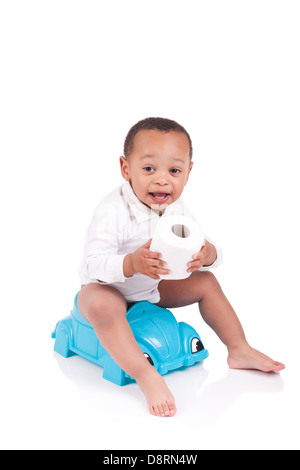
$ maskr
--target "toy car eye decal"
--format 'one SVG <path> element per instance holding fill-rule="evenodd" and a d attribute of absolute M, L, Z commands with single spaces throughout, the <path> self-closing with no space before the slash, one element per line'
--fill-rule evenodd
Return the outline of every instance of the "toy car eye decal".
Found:
<path fill-rule="evenodd" d="M 193 354 L 203 350 L 204 348 L 203 344 L 202 343 L 199 338 L 196 337 L 192 339 L 191 344 L 191 350 Z"/>
<path fill-rule="evenodd" d="M 144 352 L 145 353 L 143 353 L 146 358 L 153 367 L 154 363 L 152 359 L 149 354 Z"/>

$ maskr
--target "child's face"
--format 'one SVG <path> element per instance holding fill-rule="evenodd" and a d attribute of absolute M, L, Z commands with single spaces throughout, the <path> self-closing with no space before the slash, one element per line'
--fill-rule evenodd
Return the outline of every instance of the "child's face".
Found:
<path fill-rule="evenodd" d="M 130 181 L 133 190 L 136 196 L 145 204 L 150 207 L 161 209 L 174 202 L 180 197 L 187 182 L 193 164 L 190 160 L 189 151 L 190 151 L 188 139 L 183 133 L 171 131 L 169 132 L 163 132 L 155 130 L 141 130 L 135 136 L 133 149 L 130 155 L 127 159 L 120 157 L 121 171 L 122 175 L 126 181 Z"/>

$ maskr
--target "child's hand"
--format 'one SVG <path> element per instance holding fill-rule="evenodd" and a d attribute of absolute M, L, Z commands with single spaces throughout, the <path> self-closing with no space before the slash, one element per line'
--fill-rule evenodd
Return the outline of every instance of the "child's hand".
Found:
<path fill-rule="evenodd" d="M 136 250 L 136 251 L 125 256 L 123 268 L 125 277 L 129 277 L 133 275 L 138 272 L 146 275 L 154 279 L 160 279 L 159 274 L 167 274 L 171 271 L 163 267 L 167 265 L 161 258 L 161 254 L 156 252 L 152 252 L 149 250 L 151 242 L 151 238 L 145 245 Z"/>
<path fill-rule="evenodd" d="M 190 261 L 187 265 L 188 267 L 187 272 L 191 273 L 191 272 L 195 271 L 201 267 L 204 266 L 209 266 L 213 264 L 216 259 L 217 255 L 217 252 L 215 246 L 206 240 L 205 240 L 203 245 L 200 251 L 192 256 L 192 261 Z"/>

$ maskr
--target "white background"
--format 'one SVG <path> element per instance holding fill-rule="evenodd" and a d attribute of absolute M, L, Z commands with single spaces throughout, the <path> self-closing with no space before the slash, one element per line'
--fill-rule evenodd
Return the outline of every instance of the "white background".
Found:
<path fill-rule="evenodd" d="M 1 420 L 1 449 L 299 449 L 299 201 L 300 7 L 298 1 L 258 0 L 246 1 L 156 0 L 64 1 L 4 1 L 0 3 L 1 223 Z M 196 305 L 173 312 L 178 318 L 192 324 L 199 332 L 211 355 L 203 364 L 167 375 L 166 380 L 177 400 L 178 414 L 172 420 L 150 416 L 136 384 L 121 388 L 103 380 L 100 368 L 78 357 L 63 359 L 53 352 L 53 340 L 49 337 L 57 321 L 68 314 L 79 286 L 78 271 L 85 232 L 95 206 L 111 189 L 122 183 L 118 163 L 126 133 L 135 122 L 147 116 L 162 116 L 177 120 L 190 132 L 194 147 L 194 167 L 184 196 L 205 230 L 224 250 L 224 264 L 215 272 L 226 294 L 238 313 L 251 344 L 288 366 L 281 374 L 265 374 L 254 371 L 229 371 L 226 362 L 226 349 L 199 316 Z"/>

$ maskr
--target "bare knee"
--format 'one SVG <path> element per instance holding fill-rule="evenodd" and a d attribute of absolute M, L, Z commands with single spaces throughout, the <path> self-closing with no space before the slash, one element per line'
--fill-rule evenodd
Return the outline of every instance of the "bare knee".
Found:
<path fill-rule="evenodd" d="M 107 286 L 106 288 L 102 289 L 97 296 L 93 291 L 93 295 L 87 296 L 84 307 L 84 317 L 90 322 L 93 327 L 96 326 L 101 328 L 105 328 L 109 327 L 121 317 L 119 316 L 126 316 L 127 304 L 122 294 L 115 289 Z"/>
<path fill-rule="evenodd" d="M 196 275 L 201 278 L 202 282 L 214 283 L 217 282 L 215 275 L 210 271 L 196 271 L 196 272 L 192 274 Z"/>
<path fill-rule="evenodd" d="M 117 299 L 110 299 L 108 302 L 103 299 L 97 299 L 92 302 L 88 311 L 88 319 L 92 325 L 102 328 L 102 329 L 110 327 L 118 321 L 121 316 L 124 317 L 126 314 L 126 309 L 124 304 Z"/>
<path fill-rule="evenodd" d="M 200 287 L 201 287 L 202 296 L 203 296 L 208 293 L 221 289 L 220 285 L 215 276 L 211 271 L 196 271 L 190 276 L 196 278 L 198 282 L 196 284 Z"/>

